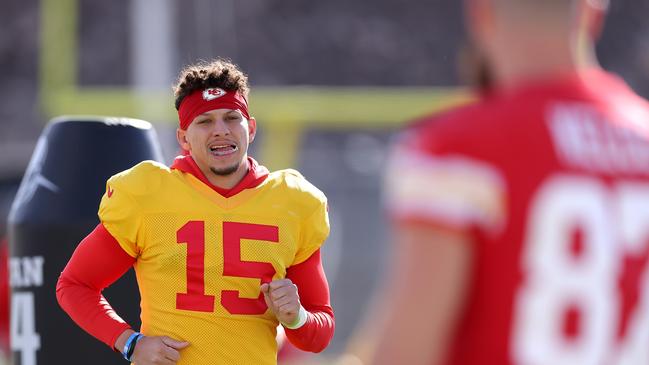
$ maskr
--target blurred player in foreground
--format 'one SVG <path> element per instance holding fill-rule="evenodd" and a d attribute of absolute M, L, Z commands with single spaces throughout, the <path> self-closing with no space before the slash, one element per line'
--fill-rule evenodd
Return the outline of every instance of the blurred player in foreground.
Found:
<path fill-rule="evenodd" d="M 597 0 L 466 0 L 466 14 L 469 31 L 493 74 L 491 89 L 476 104 L 420 120 L 398 138 L 387 173 L 386 205 L 394 224 L 391 268 L 372 316 L 376 322 L 366 334 L 372 343 L 364 361 L 371 364 L 570 364 L 649 364 L 649 105 L 617 77 L 599 68 L 592 43 L 599 33 L 607 3 Z"/>
<path fill-rule="evenodd" d="M 185 154 L 176 158 L 170 168 L 148 160 L 110 178 L 99 209 L 100 225 L 79 244 L 57 284 L 57 297 L 61 306 L 82 328 L 136 364 L 275 364 L 277 355 L 275 336 L 278 323 L 283 324 L 288 340 L 298 348 L 314 352 L 322 351 L 333 337 L 334 323 L 327 281 L 321 264 L 320 247 L 328 236 L 329 228 L 326 197 L 295 170 L 269 171 L 247 155 L 248 147 L 255 137 L 257 121 L 249 115 L 247 99 L 249 89 L 247 77 L 233 64 L 222 59 L 209 63 L 192 65 L 182 71 L 175 92 L 179 120 L 178 141 Z M 142 332 L 136 332 L 115 313 L 100 292 L 133 266 L 135 270 L 141 295 Z"/>

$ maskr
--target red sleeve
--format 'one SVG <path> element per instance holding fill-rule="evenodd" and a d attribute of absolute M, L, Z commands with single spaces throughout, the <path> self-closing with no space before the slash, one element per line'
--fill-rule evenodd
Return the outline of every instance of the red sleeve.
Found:
<path fill-rule="evenodd" d="M 328 283 L 321 262 L 320 250 L 318 250 L 305 261 L 287 269 L 287 277 L 297 286 L 301 304 L 308 312 L 307 321 L 303 326 L 297 329 L 285 329 L 286 336 L 293 345 L 304 351 L 319 352 L 325 349 L 333 336 L 335 327 L 334 313 L 330 304 Z"/>
<path fill-rule="evenodd" d="M 130 327 L 123 319 L 118 316 L 100 292 L 121 277 L 135 263 L 135 259 L 126 253 L 101 223 L 88 236 L 81 241 L 59 278 L 56 288 L 57 299 L 59 304 L 78 325 L 86 331 L 112 348 L 118 336 Z"/>

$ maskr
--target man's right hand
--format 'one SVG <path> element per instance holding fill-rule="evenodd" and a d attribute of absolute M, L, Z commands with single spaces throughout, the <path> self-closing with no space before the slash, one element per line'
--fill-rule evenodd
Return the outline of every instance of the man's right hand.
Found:
<path fill-rule="evenodd" d="M 131 358 L 132 362 L 137 365 L 175 365 L 180 358 L 180 350 L 190 345 L 189 342 L 175 340 L 166 336 L 143 336 L 137 343 L 135 347 L 134 352 Z"/>

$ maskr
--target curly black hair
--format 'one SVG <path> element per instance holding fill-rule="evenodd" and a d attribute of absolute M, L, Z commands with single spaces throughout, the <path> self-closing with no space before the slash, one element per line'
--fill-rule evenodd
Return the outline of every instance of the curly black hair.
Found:
<path fill-rule="evenodd" d="M 181 71 L 176 85 L 173 89 L 175 98 L 175 107 L 178 111 L 183 98 L 195 91 L 201 89 L 217 87 L 230 91 L 237 91 L 247 99 L 249 91 L 248 77 L 233 63 L 229 60 L 218 58 L 209 62 L 201 62 L 187 66 Z"/>

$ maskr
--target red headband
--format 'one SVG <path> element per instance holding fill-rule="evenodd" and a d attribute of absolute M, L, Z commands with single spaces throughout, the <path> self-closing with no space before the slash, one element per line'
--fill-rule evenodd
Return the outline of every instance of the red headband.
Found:
<path fill-rule="evenodd" d="M 231 90 L 227 91 L 220 88 L 209 88 L 202 90 L 197 90 L 186 96 L 182 101 L 178 111 L 181 130 L 186 130 L 196 116 L 211 110 L 220 109 L 228 109 L 239 110 L 246 119 L 250 119 L 248 112 L 248 104 L 246 98 L 238 92 Z"/>

